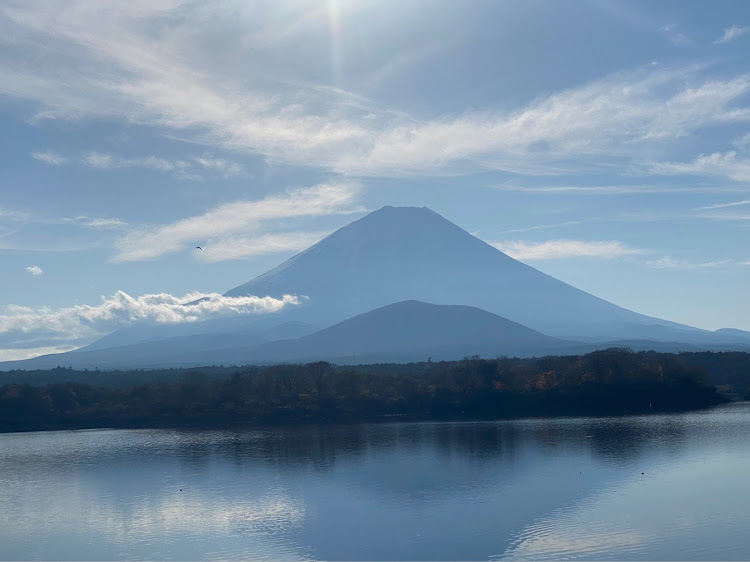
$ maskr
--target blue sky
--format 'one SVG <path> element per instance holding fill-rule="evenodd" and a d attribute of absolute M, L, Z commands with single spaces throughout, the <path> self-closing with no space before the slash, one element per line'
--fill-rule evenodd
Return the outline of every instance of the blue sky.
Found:
<path fill-rule="evenodd" d="M 750 3 L 667 1 L 362 1 L 155 2 L 0 1 L 0 360 L 72 348 L 134 321 L 183 322 L 221 314 L 274 309 L 295 304 L 262 298 L 239 302 L 215 296 L 271 268 L 336 229 L 384 205 L 425 205 L 521 261 L 603 298 L 636 311 L 708 329 L 750 327 Z M 179 303 L 203 294 L 215 297 L 187 317 Z"/>

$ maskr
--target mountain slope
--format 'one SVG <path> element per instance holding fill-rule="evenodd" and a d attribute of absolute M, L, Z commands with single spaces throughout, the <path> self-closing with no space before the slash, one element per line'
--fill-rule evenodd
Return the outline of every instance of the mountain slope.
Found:
<path fill-rule="evenodd" d="M 524 356 L 553 353 L 576 343 L 553 338 L 491 313 L 472 307 L 460 305 L 435 305 L 417 301 L 404 301 L 373 310 L 296 340 L 271 342 L 257 348 L 257 357 L 269 360 L 312 360 L 323 359 L 331 361 L 346 359 L 356 362 L 369 361 L 417 361 L 428 359 L 458 359 L 467 355 L 478 354 L 487 357 L 502 355 Z"/>
<path fill-rule="evenodd" d="M 320 242 L 259 277 L 227 292 L 227 296 L 255 295 L 279 297 L 288 293 L 308 296 L 311 300 L 304 306 L 284 313 L 292 317 L 329 324 L 391 303 L 412 299 L 441 304 L 462 304 L 481 308 L 547 334 L 571 337 L 631 338 L 680 340 L 695 334 L 708 333 L 686 326 L 642 315 L 622 308 L 568 285 L 514 259 L 482 241 L 427 208 L 404 208 L 384 207 L 340 229 Z"/>
<path fill-rule="evenodd" d="M 569 342 L 550 337 L 480 309 L 457 305 L 435 305 L 414 301 L 405 301 L 371 311 L 297 339 L 278 339 L 309 333 L 310 326 L 300 323 L 289 323 L 254 336 L 227 334 L 190 335 L 101 349 L 81 350 L 77 352 L 44 356 L 19 362 L 0 363 L 0 368 L 49 369 L 60 365 L 78 368 L 122 368 L 185 367 L 216 364 L 237 365 L 325 360 L 342 363 L 417 361 L 429 358 L 450 360 L 476 354 L 488 357 L 503 355 L 525 356 L 549 354 L 584 345 L 579 342 Z"/>
<path fill-rule="evenodd" d="M 46 355 L 25 360 L 0 362 L 0 370 L 26 369 L 51 369 L 57 366 L 71 366 L 77 369 L 122 369 L 168 367 L 180 367 L 228 364 L 232 361 L 236 364 L 246 364 L 251 362 L 256 347 L 265 342 L 299 337 L 314 332 L 316 327 L 300 322 L 286 322 L 267 329 L 251 333 L 239 332 L 219 332 L 181 335 L 142 341 L 137 341 L 103 347 L 93 345 L 71 352 Z M 226 358 L 230 355 L 229 350 L 241 350 L 231 356 L 242 359 L 233 361 Z"/>

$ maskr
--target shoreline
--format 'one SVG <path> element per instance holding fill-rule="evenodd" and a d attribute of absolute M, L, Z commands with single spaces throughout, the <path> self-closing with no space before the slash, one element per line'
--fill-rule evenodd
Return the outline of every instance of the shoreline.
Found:
<path fill-rule="evenodd" d="M 129 430 L 219 431 L 240 431 L 285 428 L 299 428 L 315 426 L 329 427 L 338 426 L 353 426 L 377 424 L 424 423 L 482 423 L 527 420 L 595 419 L 606 418 L 622 418 L 665 415 L 705 411 L 735 403 L 748 402 L 744 400 L 733 401 L 728 398 L 719 402 L 702 406 L 676 409 L 604 413 L 596 413 L 522 414 L 510 416 L 482 417 L 461 416 L 457 417 L 433 417 L 416 414 L 387 414 L 366 418 L 317 419 L 313 418 L 270 422 L 254 422 L 228 421 L 224 423 L 203 422 L 196 420 L 191 423 L 168 423 L 149 423 L 145 420 L 140 421 L 124 420 L 120 425 L 111 421 L 100 423 L 61 424 L 15 428 L 0 428 L 0 434 L 82 431 Z"/>

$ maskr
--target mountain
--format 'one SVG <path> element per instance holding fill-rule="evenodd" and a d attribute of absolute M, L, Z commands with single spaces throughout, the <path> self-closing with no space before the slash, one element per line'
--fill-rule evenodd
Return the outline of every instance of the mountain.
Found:
<path fill-rule="evenodd" d="M 233 363 L 225 358 L 230 350 L 241 350 L 241 360 L 232 362 L 236 364 L 252 363 L 253 353 L 249 351 L 266 342 L 295 338 L 315 332 L 316 327 L 300 322 L 291 321 L 253 332 L 214 332 L 178 335 L 151 340 L 117 344 L 118 340 L 114 338 L 103 338 L 91 345 L 71 352 L 53 354 L 17 361 L 0 362 L 0 370 L 26 369 L 50 369 L 60 366 L 71 366 L 77 369 L 123 369 L 169 367 L 180 367 L 228 364 Z M 126 335 L 135 339 L 135 333 L 129 330 Z"/>
<path fill-rule="evenodd" d="M 678 341 L 708 332 L 629 311 L 571 286 L 514 259 L 479 239 L 427 208 L 407 208 L 385 207 L 340 229 L 318 243 L 266 273 L 225 293 L 229 296 L 255 295 L 280 297 L 285 294 L 305 295 L 310 299 L 305 305 L 283 312 L 285 316 L 319 324 L 330 324 L 385 305 L 405 300 L 420 300 L 438 304 L 459 304 L 477 307 L 509 319 L 546 334 L 563 337 L 593 337 L 607 339 L 653 339 Z"/>
<path fill-rule="evenodd" d="M 713 333 L 718 336 L 725 340 L 731 340 L 744 343 L 750 344 L 750 332 L 742 330 L 730 328 L 724 328 L 713 331 Z"/>
<path fill-rule="evenodd" d="M 384 207 L 342 228 L 263 275 L 226 292 L 226 296 L 254 295 L 280 297 L 286 294 L 304 295 L 303 303 L 271 314 L 238 316 L 176 326 L 134 326 L 109 335 L 81 350 L 23 361 L 0 363 L 0 369 L 26 369 L 73 364 L 104 368 L 171 364 L 244 363 L 247 358 L 272 357 L 276 360 L 307 355 L 305 343 L 269 345 L 262 351 L 255 348 L 275 340 L 299 338 L 318 330 L 401 301 L 424 301 L 439 305 L 459 305 L 473 308 L 547 335 L 582 342 L 574 353 L 604 347 L 614 342 L 631 342 L 641 349 L 667 344 L 670 349 L 748 349 L 750 333 L 737 330 L 706 331 L 640 314 L 615 305 L 569 285 L 516 260 L 484 242 L 427 208 Z M 381 351 L 366 347 L 375 340 L 344 338 L 341 332 L 341 341 L 347 341 L 351 356 L 364 357 Z M 449 345 L 442 335 L 427 330 L 418 352 L 426 351 L 430 337 Z M 468 336 L 483 344 L 480 332 L 466 327 Z M 497 353 L 526 354 L 519 342 L 515 352 L 507 347 Z M 450 336 L 464 345 L 460 332 L 454 331 Z M 326 348 L 339 354 L 343 346 Z M 402 314 L 396 323 L 407 323 Z"/>
<path fill-rule="evenodd" d="M 69 353 L 44 356 L 24 361 L 24 369 L 45 369 L 70 365 L 77 369 L 102 367 L 125 369 L 133 368 L 186 367 L 214 364 L 234 365 L 316 361 L 321 360 L 343 363 L 424 361 L 431 357 L 436 360 L 454 360 L 469 355 L 492 357 L 500 355 L 529 356 L 555 353 L 582 344 L 553 338 L 477 308 L 459 305 L 434 305 L 416 301 L 407 301 L 389 305 L 357 316 L 322 330 L 294 339 L 278 339 L 282 336 L 309 331 L 309 324 L 289 323 L 255 336 L 228 334 L 190 335 L 101 349 L 96 348 Z M 0 369 L 10 364 L 0 363 Z"/>
<path fill-rule="evenodd" d="M 487 357 L 502 355 L 526 356 L 551 354 L 577 344 L 548 336 L 496 315 L 474 307 L 459 305 L 435 305 L 412 300 L 392 304 L 354 317 L 312 334 L 290 341 L 278 341 L 259 346 L 256 356 L 271 360 L 325 360 L 343 363 L 422 361 L 428 358 L 449 360 L 475 354 Z"/>

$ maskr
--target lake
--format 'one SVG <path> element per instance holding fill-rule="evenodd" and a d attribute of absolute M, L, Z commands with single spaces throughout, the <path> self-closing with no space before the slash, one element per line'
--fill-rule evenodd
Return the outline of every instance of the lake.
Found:
<path fill-rule="evenodd" d="M 398 423 L 227 431 L 113 430 L 0 434 L 0 559 L 302 559 L 433 560 L 580 559 L 687 560 L 750 559 L 750 403 L 735 403 L 704 412 L 619 418 L 542 419 L 489 422 Z"/>

